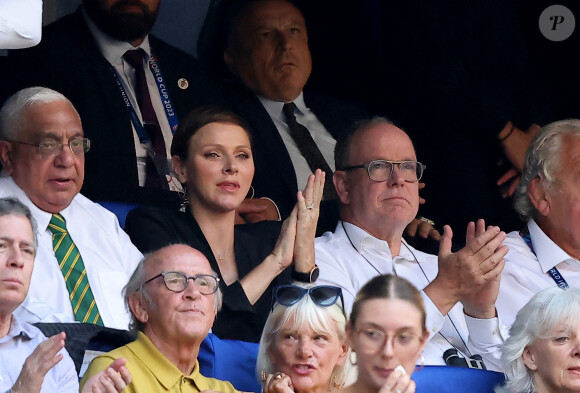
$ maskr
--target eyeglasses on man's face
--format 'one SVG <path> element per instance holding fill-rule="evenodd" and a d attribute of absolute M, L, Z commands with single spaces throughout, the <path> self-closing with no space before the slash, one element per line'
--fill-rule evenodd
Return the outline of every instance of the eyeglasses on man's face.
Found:
<path fill-rule="evenodd" d="M 164 283 L 167 289 L 174 292 L 183 292 L 187 287 L 189 283 L 189 280 L 193 280 L 193 284 L 202 294 L 207 295 L 213 294 L 217 291 L 220 278 L 207 274 L 201 274 L 193 276 L 187 276 L 185 273 L 171 271 L 169 272 L 163 272 L 155 276 L 144 282 L 143 286 L 160 277 L 163 277 Z"/>
<path fill-rule="evenodd" d="M 426 166 L 417 161 L 397 161 L 375 160 L 365 164 L 350 166 L 343 168 L 344 171 L 348 171 L 361 168 L 366 168 L 370 179 L 379 182 L 387 181 L 393 174 L 395 165 L 397 165 L 401 177 L 408 182 L 416 182 L 420 180 L 426 167 Z"/>
<path fill-rule="evenodd" d="M 382 350 L 387 343 L 387 340 L 391 340 L 394 352 L 398 350 L 405 352 L 417 349 L 420 341 L 420 336 L 413 332 L 407 331 L 397 332 L 392 336 L 388 335 L 383 331 L 374 327 L 363 327 L 355 330 L 359 335 L 360 344 L 363 351 L 374 354 Z"/>
<path fill-rule="evenodd" d="M 14 140 L 10 142 L 12 142 L 24 145 L 36 147 L 41 155 L 46 156 L 59 155 L 65 145 L 68 145 L 71 151 L 76 155 L 82 155 L 90 150 L 90 139 L 82 137 L 75 137 L 69 140 L 68 144 L 65 144 L 59 141 L 52 139 L 44 139 L 37 143 L 31 143 L 20 141 Z"/>

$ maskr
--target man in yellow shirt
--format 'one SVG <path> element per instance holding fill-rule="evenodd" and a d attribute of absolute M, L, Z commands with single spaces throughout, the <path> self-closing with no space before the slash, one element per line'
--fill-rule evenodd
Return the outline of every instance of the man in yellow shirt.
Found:
<path fill-rule="evenodd" d="M 81 383 L 91 376 L 110 365 L 115 359 L 125 358 L 133 380 L 126 388 L 126 393 L 153 392 L 201 392 L 207 390 L 226 393 L 237 392 L 229 382 L 204 377 L 200 373 L 197 359 L 201 343 L 207 335 L 221 306 L 222 296 L 219 286 L 219 280 L 202 253 L 186 245 L 173 245 L 161 249 L 147 256 L 139 265 L 125 288 L 125 301 L 132 314 L 131 329 L 137 332 L 137 340 L 96 358 L 91 363 Z"/>

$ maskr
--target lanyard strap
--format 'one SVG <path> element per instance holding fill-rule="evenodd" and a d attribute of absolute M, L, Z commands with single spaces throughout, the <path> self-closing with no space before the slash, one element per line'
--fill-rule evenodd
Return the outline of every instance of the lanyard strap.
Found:
<path fill-rule="evenodd" d="M 548 272 L 553 280 L 554 280 L 557 286 L 563 289 L 569 288 L 568 284 L 562 275 L 555 266 L 548 271 Z M 530 234 L 528 228 L 525 228 L 525 230 L 521 230 L 520 235 L 524 241 L 530 249 L 532 253 L 537 256 L 534 250 Z"/>
<path fill-rule="evenodd" d="M 153 75 L 165 112 L 172 133 L 174 133 L 179 123 L 170 97 L 165 82 L 164 78 L 158 65 L 155 55 L 152 52 L 149 61 L 149 68 Z M 141 143 L 150 143 L 150 139 L 143 125 L 130 101 L 116 69 L 112 65 L 111 68 L 125 105 L 129 111 L 132 123 L 137 133 Z"/>

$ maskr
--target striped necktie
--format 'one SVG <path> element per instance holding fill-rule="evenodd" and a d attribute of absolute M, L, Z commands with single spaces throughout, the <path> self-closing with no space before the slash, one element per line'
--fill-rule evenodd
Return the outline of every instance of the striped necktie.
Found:
<path fill-rule="evenodd" d="M 99 325 L 103 325 L 87 276 L 85 266 L 78 250 L 67 230 L 64 218 L 59 214 L 53 214 L 47 229 L 52 233 L 53 245 L 53 249 L 66 283 L 76 320 L 80 322 L 86 322 Z"/>

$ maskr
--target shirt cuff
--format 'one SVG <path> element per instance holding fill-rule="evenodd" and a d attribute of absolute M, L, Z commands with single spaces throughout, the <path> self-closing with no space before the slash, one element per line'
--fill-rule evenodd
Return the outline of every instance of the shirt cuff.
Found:
<path fill-rule="evenodd" d="M 445 316 L 441 314 L 441 313 L 437 307 L 425 292 L 421 291 L 421 295 L 423 299 L 426 312 L 426 325 L 427 329 L 430 333 L 430 338 L 434 337 L 442 328 L 445 320 Z"/>

